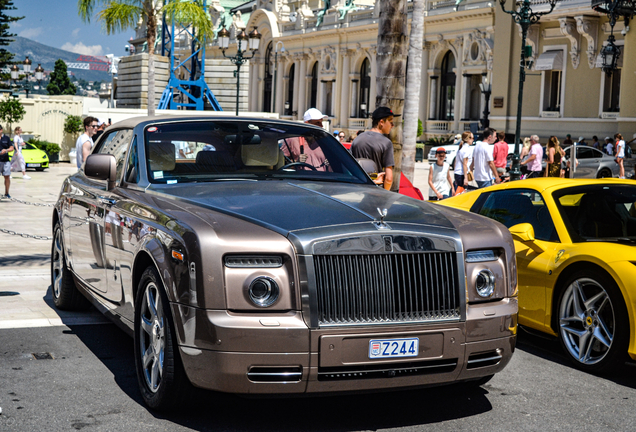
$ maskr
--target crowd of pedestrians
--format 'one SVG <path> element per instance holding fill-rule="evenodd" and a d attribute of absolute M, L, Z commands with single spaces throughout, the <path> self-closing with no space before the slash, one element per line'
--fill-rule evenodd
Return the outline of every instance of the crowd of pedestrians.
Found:
<path fill-rule="evenodd" d="M 506 170 L 508 161 L 509 146 L 505 140 L 505 133 L 487 127 L 481 134 L 481 140 L 476 141 L 473 133 L 468 131 L 456 136 L 454 144 L 459 145 L 453 169 L 444 162 L 447 153 L 443 147 L 438 148 L 436 154 L 436 163 L 431 166 L 429 174 L 429 200 L 440 200 L 469 189 L 483 188 L 507 180 Z M 606 137 L 603 144 L 595 135 L 589 144 L 582 135 L 575 143 L 568 133 L 562 144 L 556 136 L 549 136 L 545 149 L 540 142 L 539 136 L 533 135 L 524 139 L 520 155 L 520 165 L 523 179 L 542 177 L 570 177 L 570 161 L 563 148 L 574 145 L 589 146 L 615 157 L 615 161 L 619 168 L 619 178 L 625 179 L 624 159 L 631 156 L 631 150 L 621 134 L 617 133 L 614 138 Z M 450 173 L 451 168 L 455 176 L 452 180 Z"/>

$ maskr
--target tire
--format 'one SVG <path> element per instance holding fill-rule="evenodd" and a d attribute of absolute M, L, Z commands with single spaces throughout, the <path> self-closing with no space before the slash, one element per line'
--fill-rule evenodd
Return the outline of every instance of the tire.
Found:
<path fill-rule="evenodd" d="M 190 387 L 179 356 L 175 333 L 169 308 L 169 304 L 159 275 L 154 267 L 149 266 L 142 275 L 138 287 L 135 306 L 134 339 L 134 350 L 136 371 L 139 388 L 143 398 L 149 408 L 159 411 L 172 411 L 180 408 Z"/>
<path fill-rule="evenodd" d="M 594 373 L 606 372 L 626 360 L 629 340 L 629 320 L 624 300 L 618 287 L 612 278 L 598 271 L 586 270 L 572 276 L 566 281 L 565 288 L 560 296 L 557 310 L 559 339 L 563 348 L 570 359 L 581 370 Z"/>
<path fill-rule="evenodd" d="M 612 173 L 609 169 L 605 168 L 598 173 L 597 178 L 609 178 L 613 177 Z"/>
<path fill-rule="evenodd" d="M 76 311 L 81 311 L 86 310 L 90 307 L 90 303 L 76 287 L 72 274 L 66 265 L 64 249 L 63 236 L 59 222 L 54 226 L 54 234 L 51 251 L 51 285 L 53 297 L 53 301 L 56 307 L 61 310 Z"/>

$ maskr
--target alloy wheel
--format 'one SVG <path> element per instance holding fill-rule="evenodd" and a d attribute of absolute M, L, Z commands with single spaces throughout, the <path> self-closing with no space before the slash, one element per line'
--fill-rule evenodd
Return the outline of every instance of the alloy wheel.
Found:
<path fill-rule="evenodd" d="M 611 299 L 607 292 L 597 281 L 587 278 L 581 278 L 573 281 L 567 288 L 562 298 L 559 311 L 560 334 L 565 347 L 569 353 L 575 360 L 584 365 L 594 365 L 602 361 L 610 351 L 615 336 L 616 324 L 614 309 Z"/>
<path fill-rule="evenodd" d="M 150 282 L 146 285 L 141 308 L 139 334 L 140 352 L 142 369 L 148 389 L 154 393 L 158 391 L 162 381 L 165 350 L 165 320 L 161 298 L 157 287 L 154 282 Z"/>
<path fill-rule="evenodd" d="M 63 252 L 61 229 L 56 229 L 53 242 L 52 263 L 53 279 L 52 288 L 54 297 L 59 299 L 62 287 L 64 267 Z"/>

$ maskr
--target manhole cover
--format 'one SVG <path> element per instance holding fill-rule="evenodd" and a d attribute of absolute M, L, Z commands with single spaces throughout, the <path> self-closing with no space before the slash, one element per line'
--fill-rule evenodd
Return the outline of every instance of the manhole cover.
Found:
<path fill-rule="evenodd" d="M 17 292 L 5 291 L 0 291 L 0 296 L 16 296 L 21 294 Z"/>
<path fill-rule="evenodd" d="M 37 360 L 44 360 L 53 359 L 53 356 L 49 353 L 46 352 L 42 353 L 32 353 L 32 356 Z"/>

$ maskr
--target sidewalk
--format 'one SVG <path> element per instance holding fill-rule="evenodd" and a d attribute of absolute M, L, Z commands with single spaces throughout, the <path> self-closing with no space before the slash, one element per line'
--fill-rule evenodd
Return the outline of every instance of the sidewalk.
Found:
<path fill-rule="evenodd" d="M 108 321 L 95 310 L 84 313 L 58 311 L 53 304 L 50 286 L 50 258 L 52 229 L 51 224 L 52 206 L 46 206 L 20 203 L 15 200 L 39 204 L 53 204 L 56 200 L 64 180 L 67 176 L 76 172 L 76 167 L 66 164 L 54 164 L 44 172 L 26 171 L 32 180 L 23 180 L 21 173 L 12 173 L 11 185 L 9 193 L 14 200 L 0 199 L 0 229 L 9 230 L 22 234 L 50 238 L 45 240 L 0 232 L 0 328 L 36 327 L 90 323 L 103 323 Z M 0 193 L 4 194 L 4 184 L 1 185 Z"/>

